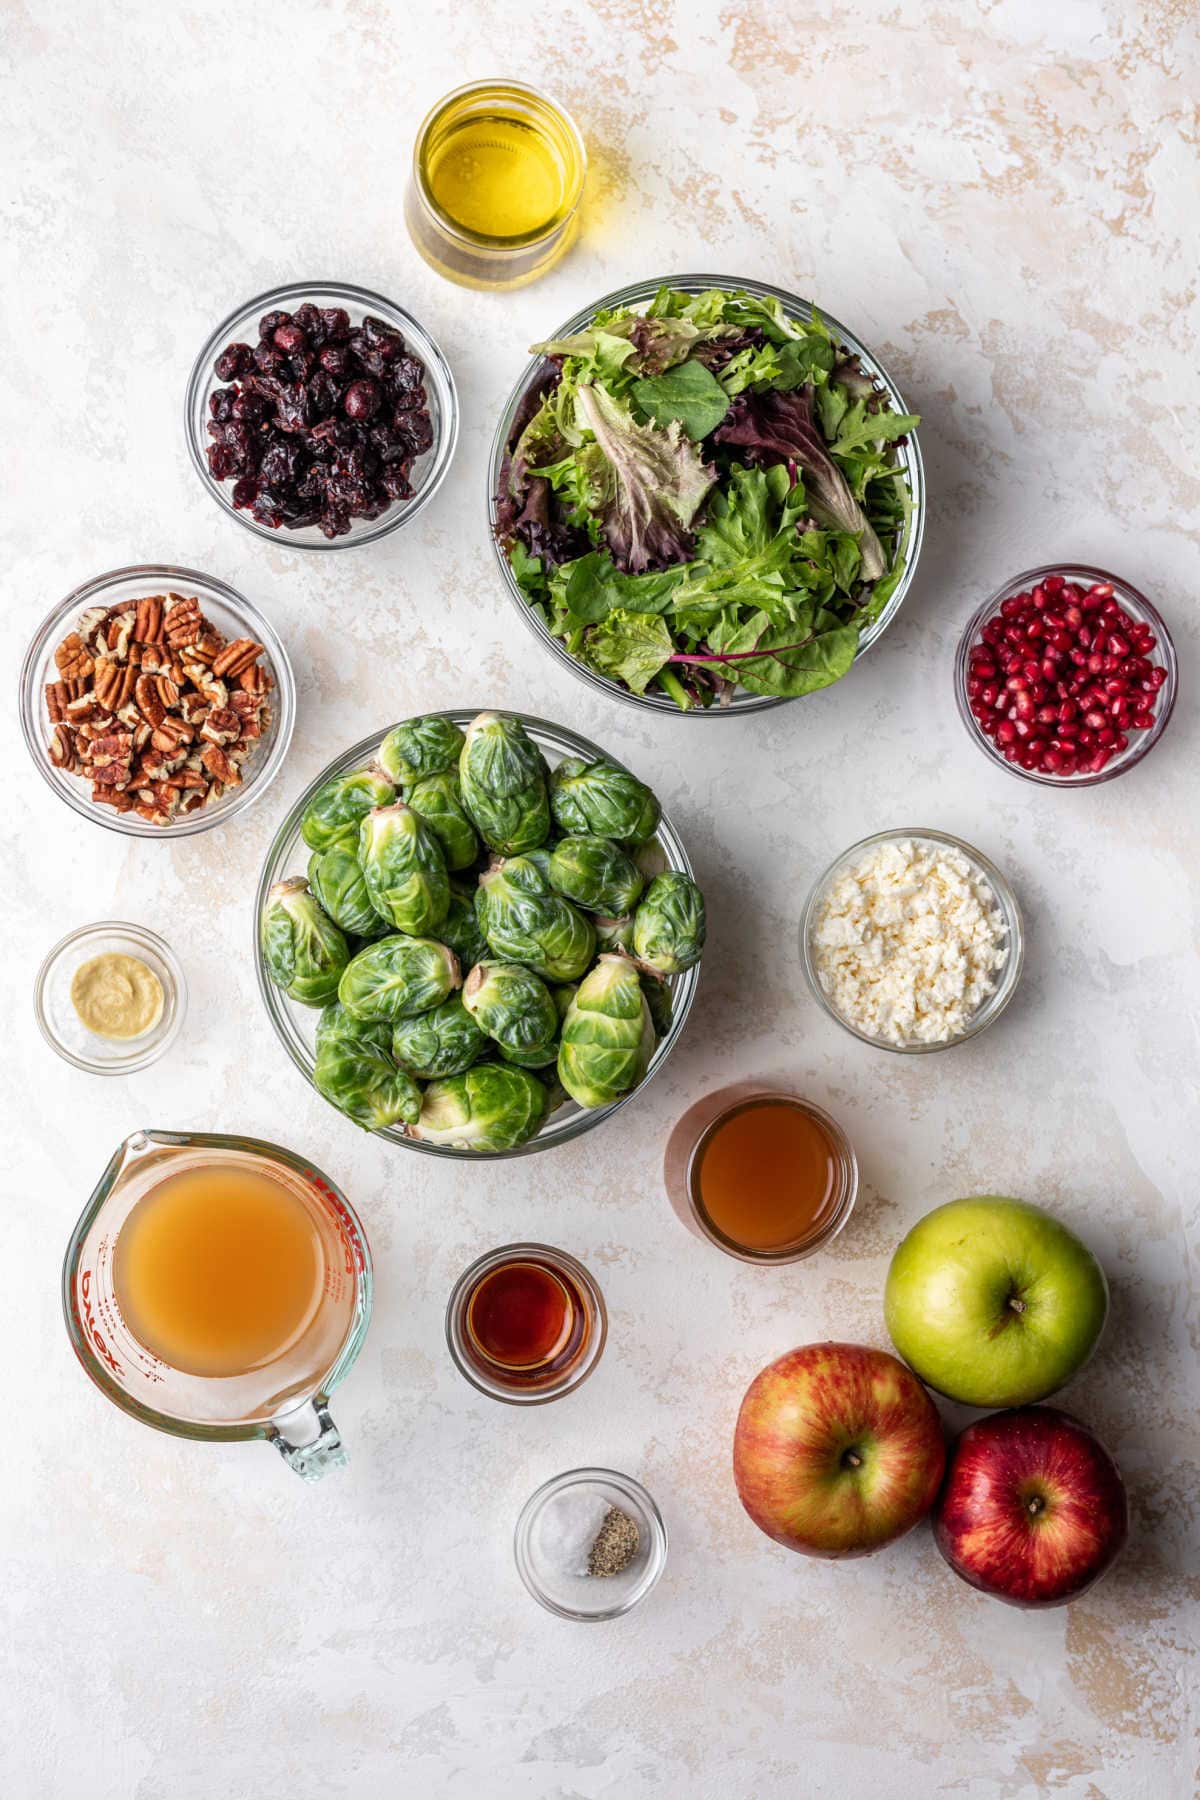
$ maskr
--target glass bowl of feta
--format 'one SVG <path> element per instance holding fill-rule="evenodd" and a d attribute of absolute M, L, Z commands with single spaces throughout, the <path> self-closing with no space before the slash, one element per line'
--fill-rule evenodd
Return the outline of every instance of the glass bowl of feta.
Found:
<path fill-rule="evenodd" d="M 873 1047 L 899 1053 L 928 1053 L 968 1041 L 996 1020 L 1011 1000 L 1024 966 L 1024 931 L 1018 902 L 1008 879 L 981 851 L 951 834 L 927 827 L 907 827 L 873 834 L 849 847 L 820 876 L 808 898 L 801 921 L 800 944 L 804 973 L 817 1004 L 851 1034 Z"/>

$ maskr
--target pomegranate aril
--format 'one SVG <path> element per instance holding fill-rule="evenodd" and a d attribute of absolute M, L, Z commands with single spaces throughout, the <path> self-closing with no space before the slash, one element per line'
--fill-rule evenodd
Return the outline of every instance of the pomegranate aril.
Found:
<path fill-rule="evenodd" d="M 1006 720 L 998 725 L 995 733 L 997 742 L 1006 746 L 1013 744 L 1016 740 L 1017 734 L 1015 725 L 1011 722 Z"/>
<path fill-rule="evenodd" d="M 1108 747 L 1116 743 L 1117 739 L 1117 734 L 1111 727 L 1107 727 L 1097 732 L 1097 743 L 1103 747 Z"/>
<path fill-rule="evenodd" d="M 1118 632 L 1113 632 L 1107 640 L 1107 649 L 1111 655 L 1122 657 L 1127 656 L 1131 653 L 1132 646 L 1128 638 Z"/>
<path fill-rule="evenodd" d="M 1018 719 L 1027 722 L 1033 718 L 1036 710 L 1035 703 L 1031 695 L 1027 693 L 1020 693 L 1016 699 L 1016 708 Z"/>
<path fill-rule="evenodd" d="M 1123 695 L 1128 693 L 1130 684 L 1123 676 L 1109 676 L 1105 681 L 1104 686 L 1106 693 L 1110 695 Z"/>
<path fill-rule="evenodd" d="M 1128 747 L 1129 740 L 1126 734 L 1122 733 L 1117 736 L 1115 744 L 1113 747 L 1114 752 L 1118 754 L 1123 753 Z"/>
<path fill-rule="evenodd" d="M 1047 596 L 1043 587 L 1039 584 L 1031 590 L 1029 597 L 1032 606 L 1040 611 L 1044 609 L 1048 603 Z"/>
<path fill-rule="evenodd" d="M 1167 672 L 1164 667 L 1152 667 L 1150 674 L 1147 679 L 1155 692 L 1166 682 Z"/>
<path fill-rule="evenodd" d="M 1045 681 L 1050 682 L 1054 680 L 1057 674 L 1058 658 L 1047 656 L 1040 665 L 1040 673 Z"/>
<path fill-rule="evenodd" d="M 1004 753 L 1006 760 L 1014 763 L 1018 761 L 1019 751 L 1015 744 L 1010 744 L 1005 748 Z"/>
<path fill-rule="evenodd" d="M 1076 633 L 1083 624 L 1083 617 L 1082 610 L 1076 605 L 1071 605 L 1064 611 L 1064 625 Z"/>
<path fill-rule="evenodd" d="M 971 677 L 967 679 L 966 688 L 968 698 L 973 699 L 979 698 L 983 683 L 977 678 Z"/>
<path fill-rule="evenodd" d="M 1099 674 L 1104 672 L 1105 662 L 1105 656 L 1098 652 L 1093 652 L 1087 659 L 1087 667 L 1090 673 Z"/>
<path fill-rule="evenodd" d="M 1096 731 L 1105 727 L 1107 723 L 1106 715 L 1102 710 L 1094 709 L 1087 712 L 1084 716 L 1085 724 L 1090 731 Z"/>
<path fill-rule="evenodd" d="M 1025 595 L 1015 595 L 1006 599 L 1001 603 L 1000 614 L 1003 619 L 1013 619 L 1022 609 L 1022 605 Z"/>
<path fill-rule="evenodd" d="M 1076 718 L 1078 711 L 1078 706 L 1073 698 L 1064 698 L 1058 709 L 1058 717 L 1060 721 L 1066 722 Z"/>
<path fill-rule="evenodd" d="M 1056 724 L 1059 717 L 1059 708 L 1051 703 L 1038 708 L 1036 716 L 1038 722 L 1042 724 Z"/>
<path fill-rule="evenodd" d="M 1064 740 L 1072 740 L 1078 735 L 1080 728 L 1074 720 L 1060 723 L 1058 729 L 1059 737 Z"/>
<path fill-rule="evenodd" d="M 1065 578 L 1060 575 L 1054 574 L 1044 578 L 1042 585 L 1048 594 L 1056 594 L 1062 591 L 1065 585 Z"/>

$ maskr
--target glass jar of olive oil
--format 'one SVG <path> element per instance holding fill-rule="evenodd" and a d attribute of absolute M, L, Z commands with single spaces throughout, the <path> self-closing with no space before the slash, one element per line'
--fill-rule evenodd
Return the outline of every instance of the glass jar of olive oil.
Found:
<path fill-rule="evenodd" d="M 429 114 L 418 132 L 406 202 L 406 223 L 418 251 L 436 271 L 459 283 L 480 288 L 509 288 L 524 284 L 548 270 L 567 249 L 575 233 L 586 170 L 586 153 L 577 127 L 564 110 L 526 84 L 491 79 L 463 87 L 443 99 Z"/>

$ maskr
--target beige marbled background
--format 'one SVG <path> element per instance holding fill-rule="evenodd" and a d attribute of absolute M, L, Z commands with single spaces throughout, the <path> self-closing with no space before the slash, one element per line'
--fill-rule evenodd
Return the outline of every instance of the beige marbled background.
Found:
<path fill-rule="evenodd" d="M 465 1 L 425 10 L 373 0 L 270 6 L 10 3 L 5 7 L 7 216 L 18 258 L 4 287 L 6 956 L 8 1191 L 0 1211 L 6 1416 L 0 1488 L 0 1789 L 17 1800 L 259 1800 L 265 1795 L 550 1800 L 797 1800 L 833 1796 L 1185 1800 L 1196 1754 L 1196 1155 L 1197 593 L 1200 589 L 1196 259 L 1198 33 L 1194 6 L 1026 0 L 774 7 L 677 0 Z M 711 897 L 712 947 L 691 1028 L 664 1077 L 620 1121 L 549 1158 L 464 1171 L 385 1150 L 312 1097 L 280 1053 L 251 986 L 249 895 L 269 838 L 291 798 L 336 748 L 422 706 L 521 705 L 574 723 L 652 776 L 690 844 Z M 917 411 L 934 500 L 920 579 L 885 643 L 836 691 L 741 725 L 646 722 L 551 667 L 502 597 L 482 527 L 482 470 L 495 415 L 532 338 L 622 280 L 701 266 L 772 279 L 824 305 L 880 350 Z M 733 1497 L 727 1450 L 740 1392 L 759 1364 L 796 1342 L 830 1334 L 883 1343 L 879 1286 L 897 1236 L 932 1203 L 989 1188 L 1052 1203 L 1097 1246 L 1115 1285 L 1105 1350 L 1069 1397 L 1118 1452 L 1133 1492 L 1133 1542 L 1112 1580 L 1069 1610 L 1029 1617 L 983 1600 L 951 1578 L 923 1529 L 877 1559 L 835 1568 L 792 1557 L 754 1532 Z M 93 1393 L 70 1358 L 57 1307 L 58 1260 L 76 1214 L 116 1141 L 138 1124 L 244 1130 L 305 1147 L 339 1176 L 368 1222 L 380 1265 L 376 1317 L 361 1364 L 334 1408 L 354 1456 L 351 1471 L 309 1492 L 265 1448 L 182 1445 L 139 1428 Z M 107 566 L 162 558 L 212 569 L 263 604 L 288 642 L 302 688 L 297 740 L 278 786 L 242 823 L 172 849 L 78 825 L 35 776 L 13 731 L 11 696 L 25 639 L 60 594 Z M 438 334 L 459 377 L 465 430 L 451 478 L 415 527 L 371 550 L 315 559 L 264 545 L 220 516 L 186 464 L 179 417 L 189 363 L 212 322 L 248 294 L 304 275 L 341 277 L 394 294 Z M 920 821 L 962 831 L 1009 870 L 1029 917 L 1028 974 L 1006 1019 L 959 1053 L 905 1063 L 854 1045 L 802 992 L 794 935 L 801 895 L 837 849 L 873 828 Z M 1139 772 L 1091 793 L 1043 793 L 990 769 L 962 735 L 951 698 L 951 653 L 966 610 L 1010 572 L 1059 554 L 1116 566 L 1148 589 L 1174 624 L 1185 686 L 1172 731 Z M 439 282 L 408 248 L 400 208 L 414 125 L 441 91 L 501 67 L 549 86 L 577 112 L 593 156 L 584 241 L 552 278 L 513 297 L 479 297 Z M 857 1217 L 830 1255 L 777 1275 L 737 1267 L 684 1235 L 662 1200 L 657 1170 L 668 1126 L 690 1100 L 737 1073 L 789 1080 L 838 1113 L 859 1149 L 867 1186 Z M 440 1336 L 446 1290 L 469 1256 L 520 1234 L 561 1242 L 599 1273 L 613 1314 L 610 1347 L 597 1378 L 563 1405 L 520 1414 L 477 1398 L 449 1367 Z M 652 1603 L 619 1625 L 588 1632 L 543 1615 L 518 1586 L 508 1542 L 521 1501 L 549 1473 L 594 1458 L 644 1477 L 669 1518 L 672 1560 Z M 138 1078 L 106 1082 L 69 1071 L 37 1038 L 28 997 L 40 955 L 72 925 L 122 915 L 162 928 L 186 961 L 193 1010 L 174 1055 Z"/>

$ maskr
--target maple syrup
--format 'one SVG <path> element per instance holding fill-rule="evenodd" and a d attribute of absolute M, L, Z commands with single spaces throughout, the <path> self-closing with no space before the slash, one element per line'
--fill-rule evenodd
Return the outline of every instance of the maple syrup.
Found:
<path fill-rule="evenodd" d="M 811 1104 L 782 1094 L 758 1094 L 727 1109 L 709 1124 L 696 1145 L 688 1171 L 690 1198 L 698 1224 L 716 1243 L 752 1260 L 782 1260 L 805 1255 L 839 1228 L 853 1203 L 857 1175 L 849 1145 L 833 1120 Z"/>
<path fill-rule="evenodd" d="M 517 1245 L 492 1253 L 466 1271 L 452 1294 L 447 1324 L 450 1347 L 464 1375 L 495 1397 L 521 1401 L 553 1398 L 577 1384 L 590 1372 L 604 1342 L 605 1316 L 600 1292 L 583 1266 L 564 1253 L 536 1245 Z"/>

